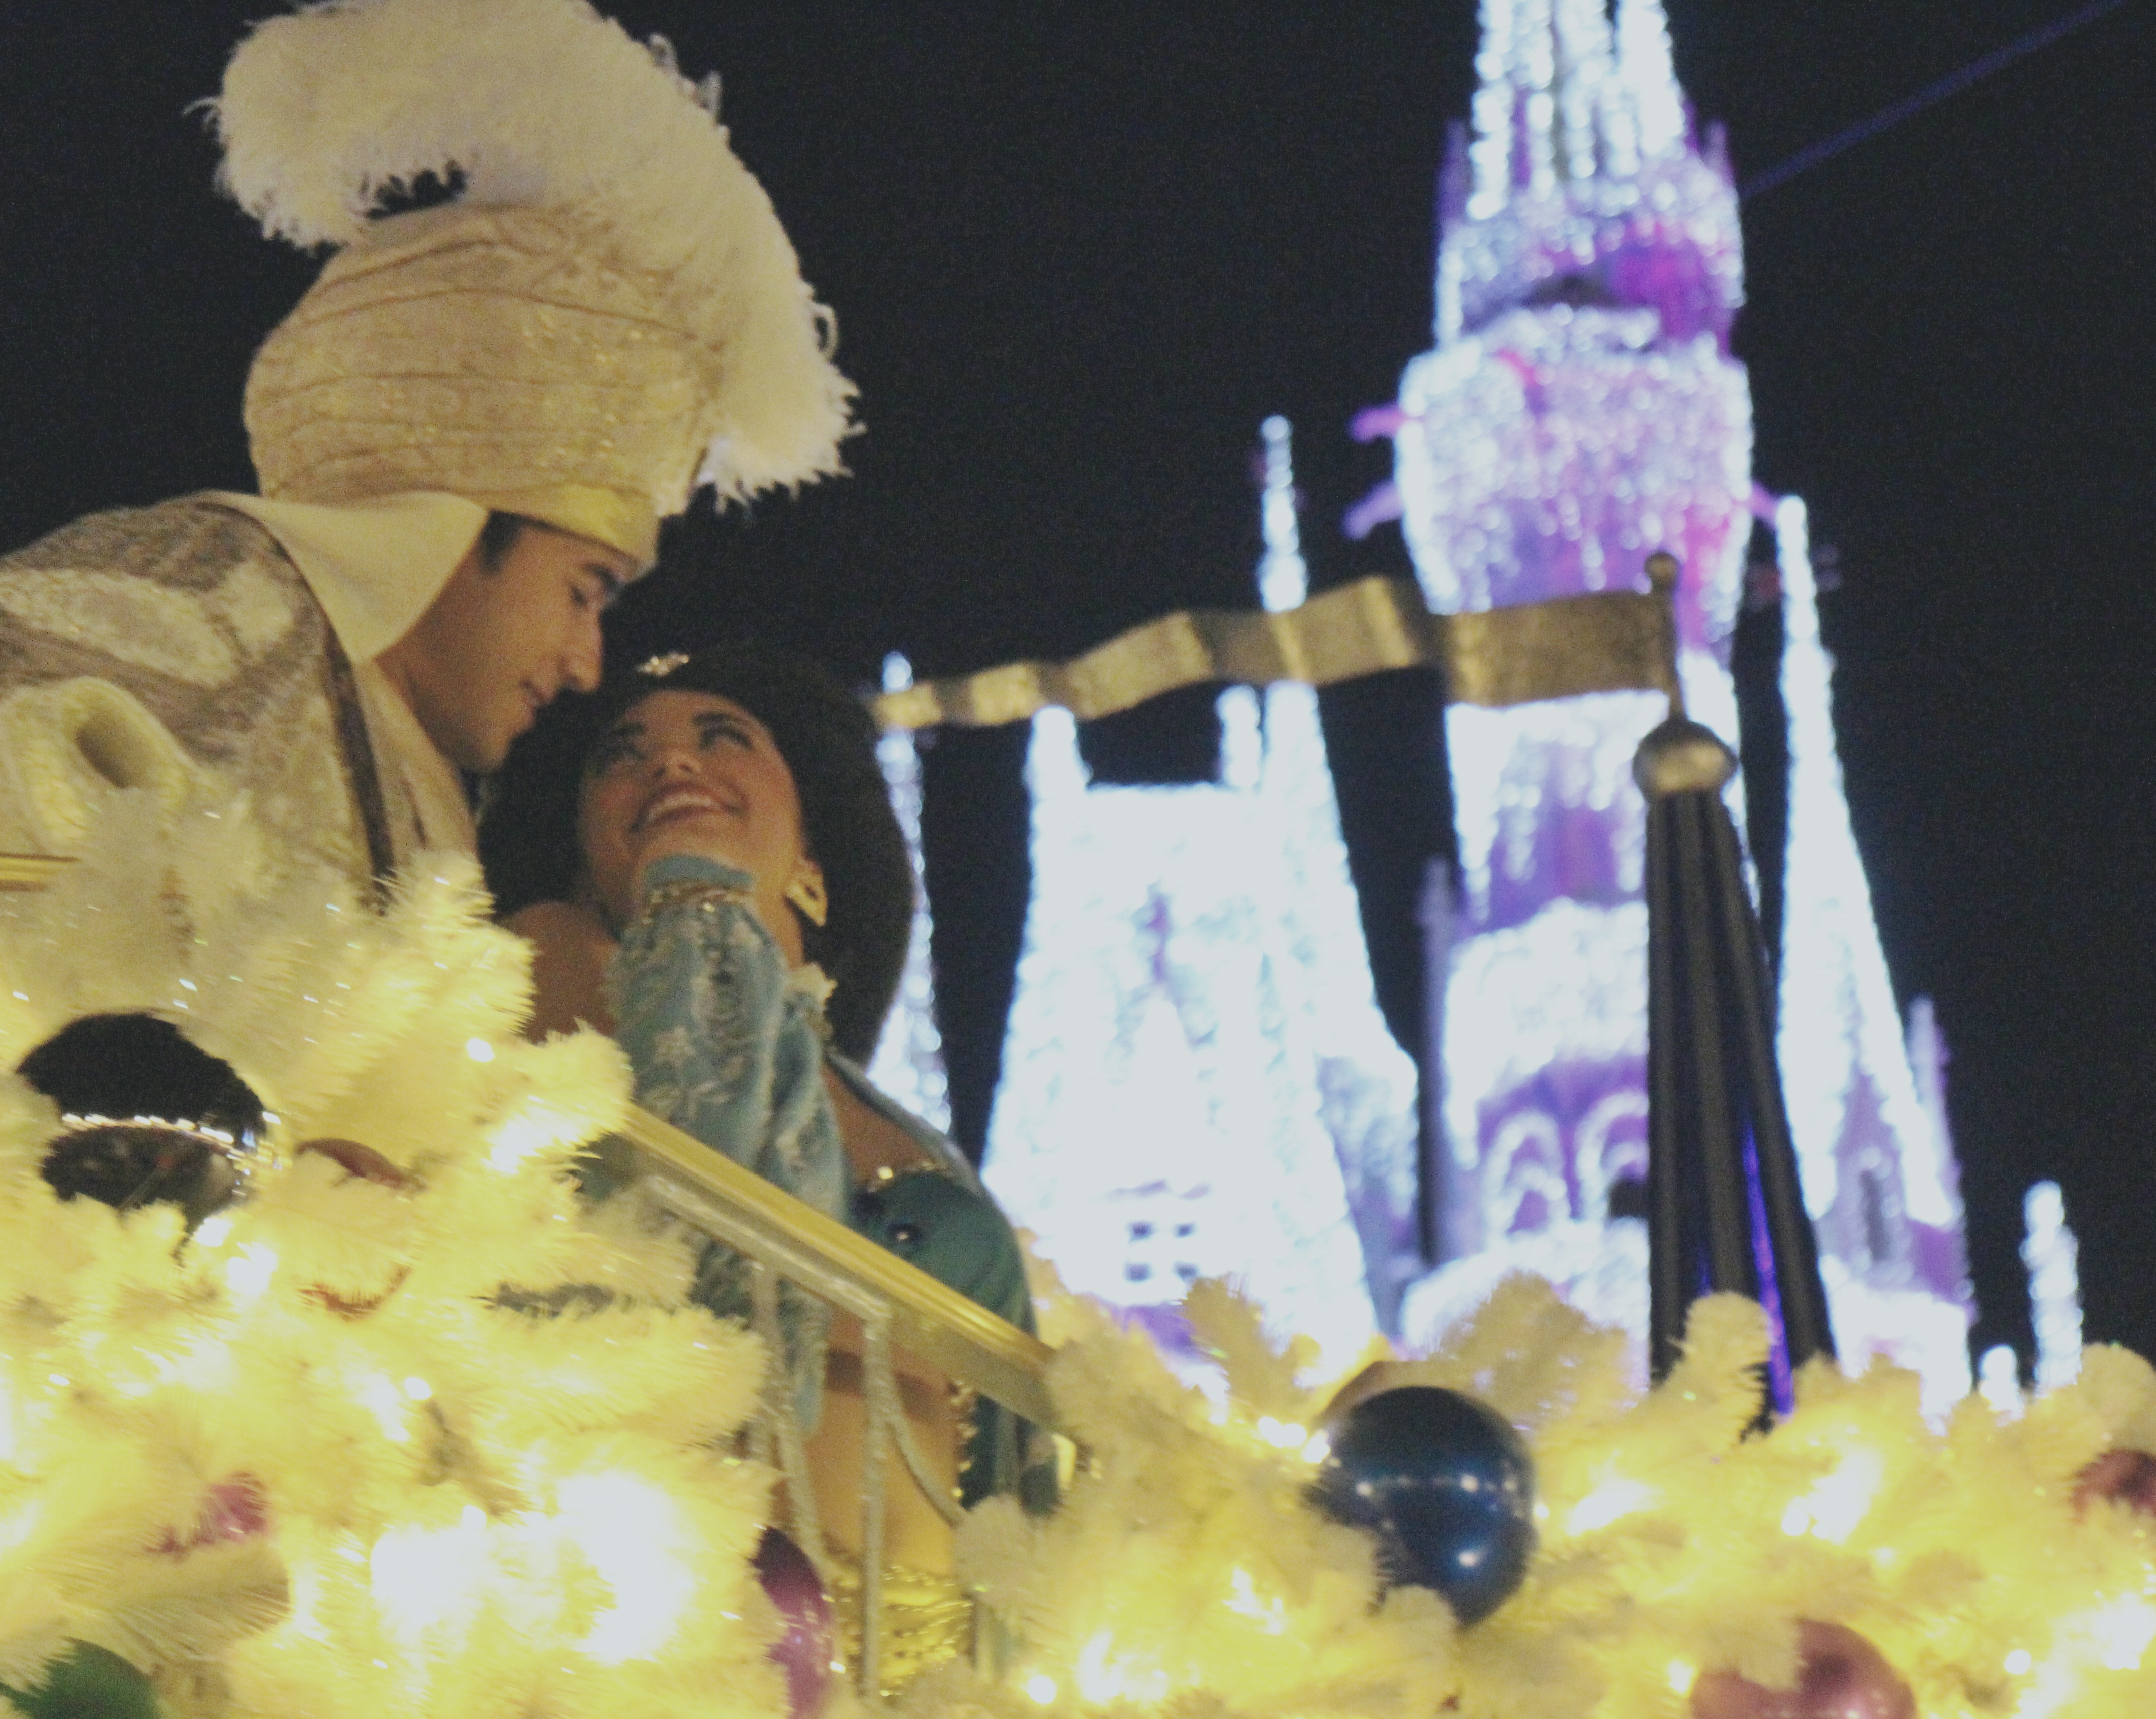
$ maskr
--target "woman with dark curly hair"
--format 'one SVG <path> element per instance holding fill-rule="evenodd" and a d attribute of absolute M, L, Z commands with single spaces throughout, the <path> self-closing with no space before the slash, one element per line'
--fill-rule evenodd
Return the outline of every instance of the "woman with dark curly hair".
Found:
<path fill-rule="evenodd" d="M 740 643 L 610 673 L 595 696 L 563 700 L 511 757 L 482 819 L 480 852 L 506 921 L 535 942 L 535 1034 L 588 1024 L 613 1034 L 630 1055 L 639 1104 L 910 1260 L 1004 1319 L 1031 1330 L 1032 1312 L 1014 1232 L 951 1142 L 877 1092 L 862 1073 L 896 989 L 911 921 L 912 870 L 876 759 L 875 728 L 863 705 L 810 661 Z M 901 1675 L 960 1645 L 968 1611 L 949 1579 L 949 1530 L 894 1470 L 887 1558 L 912 1570 L 886 1579 L 886 1675 Z M 901 1401 L 924 1449 L 949 1457 L 948 1480 L 965 1502 L 1021 1487 L 1023 1429 L 993 1403 L 974 1404 L 971 1430 L 940 1373 L 902 1365 Z M 858 1335 L 834 1331 L 810 1461 L 841 1552 L 859 1512 L 847 1506 L 859 1473 L 862 1419 Z M 699 1297 L 730 1313 L 742 1305 L 735 1259 L 715 1244 L 706 1253 Z M 788 1332 L 797 1373 L 814 1347 Z M 906 1605 L 908 1573 L 918 1578 L 919 1605 Z"/>

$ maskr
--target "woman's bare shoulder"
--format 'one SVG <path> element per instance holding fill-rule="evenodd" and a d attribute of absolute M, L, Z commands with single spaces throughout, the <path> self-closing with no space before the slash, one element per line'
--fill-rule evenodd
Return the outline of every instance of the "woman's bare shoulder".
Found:
<path fill-rule="evenodd" d="M 613 1024 L 604 988 L 606 971 L 617 947 L 616 940 L 594 911 L 577 903 L 544 901 L 531 904 L 506 918 L 505 926 L 534 944 L 533 978 L 536 1001 L 528 1031 L 532 1038 L 571 1030 L 585 1023 L 610 1032 Z"/>
<path fill-rule="evenodd" d="M 941 1166 L 903 1128 L 864 1102 L 827 1065 L 824 1080 L 840 1126 L 854 1181 L 870 1183 L 880 1176 Z"/>
<path fill-rule="evenodd" d="M 505 926 L 535 942 L 582 941 L 598 938 L 612 943 L 613 940 L 596 913 L 586 906 L 566 901 L 544 901 L 529 904 L 503 921 Z"/>

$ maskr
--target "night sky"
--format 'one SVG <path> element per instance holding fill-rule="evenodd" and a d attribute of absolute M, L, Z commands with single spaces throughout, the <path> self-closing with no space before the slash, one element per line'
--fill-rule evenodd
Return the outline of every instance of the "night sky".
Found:
<path fill-rule="evenodd" d="M 612 8 L 633 31 L 669 33 L 691 75 L 718 68 L 737 149 L 770 191 L 839 331 L 868 432 L 850 445 L 852 477 L 670 538 L 680 568 L 639 588 L 620 624 L 656 645 L 740 629 L 808 647 L 864 682 L 893 648 L 932 675 L 1081 648 L 1171 608 L 1253 602 L 1256 426 L 1273 411 L 1294 421 L 1306 552 L 1320 586 L 1409 565 L 1395 528 L 1351 545 L 1337 521 L 1390 463 L 1345 428 L 1430 342 L 1433 188 L 1447 122 L 1465 116 L 1476 31 L 1471 2 L 1015 6 L 635 2 Z M 2019 1202 L 2030 1180 L 2056 1176 L 2079 1235 L 2090 1335 L 2156 1352 L 2148 980 L 2156 966 L 2156 705 L 2147 527 L 2156 441 L 2150 290 L 2156 280 L 2156 3 L 2133 0 L 2099 22 L 1746 206 L 1749 300 L 1735 339 L 1752 375 L 1761 481 L 1804 495 L 1842 582 L 1823 602 L 1848 789 L 1898 993 L 1933 995 L 1953 1051 L 1951 1096 L 1986 1342 L 2028 1340 Z M 215 90 L 228 48 L 269 1 L 0 0 L 0 545 L 18 545 L 83 511 L 208 487 L 253 487 L 238 412 L 248 358 L 314 272 L 213 195 L 213 152 L 187 104 Z M 2070 8 L 2062 0 L 1671 0 L 1679 74 L 1747 180 Z M 1020 730 L 943 736 L 929 753 L 927 845 L 960 1134 L 979 1142 L 1026 894 Z M 1327 720 L 1383 998 L 1397 1030 L 1417 1038 L 1416 881 L 1450 838 L 1432 685 L 1408 674 L 1328 694 Z M 1209 697 L 1201 691 L 1088 731 L 1096 769 L 1110 779 L 1190 779 L 1211 767 Z M 1738 638 L 1758 853 L 1776 905 L 1779 620 L 1751 613 Z"/>

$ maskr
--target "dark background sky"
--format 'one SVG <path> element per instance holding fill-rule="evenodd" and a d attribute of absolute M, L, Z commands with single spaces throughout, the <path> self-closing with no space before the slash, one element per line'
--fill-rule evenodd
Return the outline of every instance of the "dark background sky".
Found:
<path fill-rule="evenodd" d="M 1476 33 L 1471 0 L 992 6 L 620 1 L 625 24 L 670 34 L 689 72 L 720 69 L 737 148 L 768 187 L 839 328 L 869 432 L 851 445 L 852 478 L 675 538 L 691 575 L 644 591 L 627 623 L 659 636 L 743 626 L 812 648 L 865 680 L 891 648 L 931 675 L 1078 649 L 1169 608 L 1250 603 L 1257 541 L 1250 459 L 1265 414 L 1293 419 L 1308 553 L 1319 584 L 1407 567 L 1396 530 L 1349 545 L 1337 517 L 1389 464 L 1344 428 L 1430 341 L 1433 185 L 1447 121 L 1465 115 Z M 2104 20 L 1747 206 L 1749 299 L 1736 340 L 1753 377 L 1762 481 L 1809 498 L 1815 540 L 1839 549 L 1843 584 L 1824 602 L 1850 797 L 1898 992 L 1934 995 L 1946 1034 L 1984 1340 L 2027 1338 L 2019 1198 L 2030 1179 L 2056 1176 L 2079 1233 L 2090 1334 L 2156 1352 L 2148 986 L 2156 962 L 2150 569 L 2156 0 L 2132 0 Z M 215 90 L 228 49 L 267 0 L 0 0 L 0 543 L 18 544 L 82 511 L 211 485 L 252 487 L 237 408 L 249 355 L 314 272 L 213 196 L 213 153 L 186 104 Z M 1726 121 L 1740 178 L 1758 173 L 2067 8 L 2045 0 L 1671 0 L 1679 70 L 1702 117 Z M 930 862 L 961 1132 L 979 1138 L 1025 899 L 1020 731 L 945 736 L 929 755 Z M 1411 1035 L 1419 958 L 1410 904 L 1423 862 L 1450 839 L 1430 685 L 1399 675 L 1328 695 L 1327 716 L 1385 1002 Z M 1211 758 L 1204 697 L 1181 697 L 1089 734 L 1096 767 L 1123 778 L 1198 775 Z M 1764 613 L 1739 635 L 1761 860 L 1776 865 L 1775 617 Z"/>

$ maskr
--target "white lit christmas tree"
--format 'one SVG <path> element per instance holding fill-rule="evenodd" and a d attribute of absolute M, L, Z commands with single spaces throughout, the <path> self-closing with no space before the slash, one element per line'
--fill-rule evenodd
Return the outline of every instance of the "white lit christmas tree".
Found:
<path fill-rule="evenodd" d="M 687 1251 L 578 1198 L 565 1173 L 574 1152 L 624 1116 L 629 1088 L 620 1053 L 590 1032 L 530 1046 L 516 1033 L 529 1003 L 527 950 L 492 923 L 475 865 L 447 858 L 407 878 L 382 915 L 321 878 L 268 888 L 242 818 L 190 818 L 169 847 L 146 795 L 131 795 L 51 892 L 0 905 L 0 1065 L 9 1070 L 74 1020 L 100 1014 L 153 1014 L 237 1070 L 269 1109 L 264 1162 L 242 1201 L 187 1227 L 172 1204 L 126 1211 L 55 1194 L 41 1170 L 62 1122 L 52 1103 L 14 1075 L 0 1079 L 0 1684 L 29 1691 L 75 1643 L 105 1650 L 152 1676 L 167 1719 L 496 1714 L 767 1716 L 784 1711 L 783 1684 L 764 1654 L 778 1624 L 749 1563 L 770 1512 L 771 1474 L 728 1453 L 758 1401 L 763 1356 L 749 1332 L 686 1303 Z M 357 1175 L 312 1142 L 360 1142 L 377 1170 Z"/>

